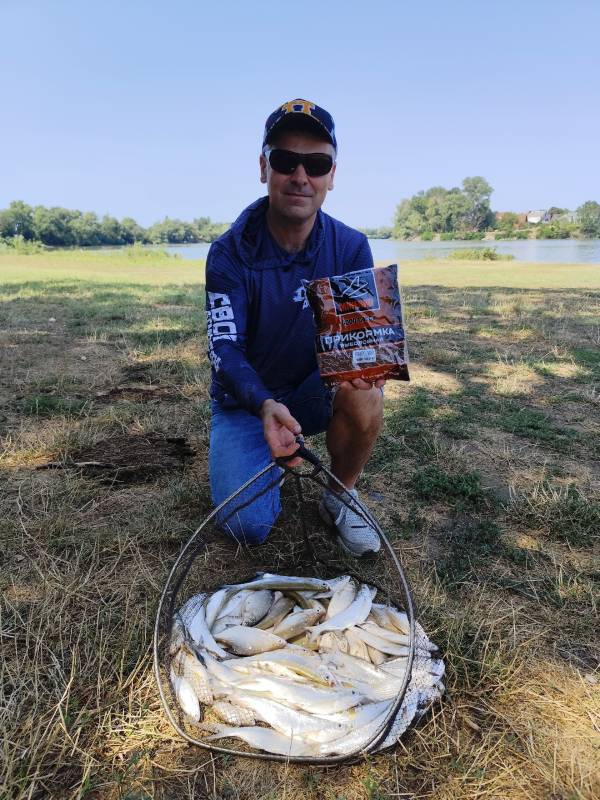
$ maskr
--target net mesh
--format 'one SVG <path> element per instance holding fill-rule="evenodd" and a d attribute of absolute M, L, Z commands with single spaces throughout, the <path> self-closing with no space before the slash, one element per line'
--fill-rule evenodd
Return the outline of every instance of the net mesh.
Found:
<path fill-rule="evenodd" d="M 291 470 L 285 467 L 281 491 L 282 511 L 265 543 L 259 546 L 248 547 L 223 534 L 221 528 L 226 522 L 267 488 L 281 482 L 281 470 L 274 465 L 259 473 L 206 519 L 183 548 L 166 583 L 157 614 L 154 643 L 155 672 L 164 709 L 171 723 L 180 735 L 191 743 L 217 752 L 258 758 L 316 763 L 335 763 L 348 760 L 374 750 L 385 738 L 400 708 L 409 681 L 414 651 L 414 616 L 410 590 L 400 564 L 384 533 L 365 507 L 347 492 L 342 493 L 341 500 L 373 525 L 381 539 L 382 547 L 376 556 L 356 559 L 340 547 L 332 530 L 327 527 L 318 513 L 318 503 L 331 473 L 315 459 L 315 465 Z M 172 656 L 170 649 L 171 633 L 176 612 L 192 596 L 202 592 L 212 593 L 225 584 L 240 583 L 252 580 L 258 572 L 324 578 L 349 575 L 378 589 L 377 601 L 406 611 L 411 625 L 411 644 L 405 681 L 385 720 L 369 742 L 358 751 L 344 756 L 290 758 L 256 751 L 236 738 L 217 743 L 207 740 L 208 734 L 201 724 L 210 717 L 210 707 L 201 707 L 201 723 L 194 723 L 181 711 L 169 679 Z"/>

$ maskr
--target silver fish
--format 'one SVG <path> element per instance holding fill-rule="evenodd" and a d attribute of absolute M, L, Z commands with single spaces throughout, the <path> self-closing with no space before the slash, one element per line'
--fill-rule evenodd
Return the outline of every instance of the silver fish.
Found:
<path fill-rule="evenodd" d="M 311 602 L 305 593 L 288 589 L 286 591 L 286 595 L 292 599 L 296 604 L 298 606 L 293 609 L 294 611 L 298 610 L 307 609 L 311 608 Z"/>
<path fill-rule="evenodd" d="M 202 594 L 189 599 L 176 615 L 169 646 L 172 658 L 171 685 L 181 709 L 203 729 L 215 731 L 211 738 L 236 737 L 257 748 L 286 755 L 350 755 L 366 748 L 385 719 L 401 688 L 407 683 L 406 695 L 390 731 L 399 734 L 443 692 L 444 661 L 430 656 L 435 648 L 420 625 L 414 621 L 414 655 L 411 674 L 407 675 L 410 626 L 406 614 L 394 607 L 374 602 L 375 588 L 365 584 L 358 585 L 348 575 L 328 580 L 261 573 L 251 582 L 224 586 L 209 596 Z M 230 724 L 209 726 L 216 716 Z M 202 706 L 208 710 L 208 719 L 201 722 Z M 389 733 L 383 745 L 396 740 Z M 270 727 L 254 727 L 255 720 Z"/>
<path fill-rule="evenodd" d="M 206 604 L 205 615 L 207 627 L 212 631 L 213 625 L 227 598 L 227 593 L 225 589 L 221 589 L 214 593 L 213 593 Z"/>
<path fill-rule="evenodd" d="M 320 599 L 329 598 L 347 585 L 351 581 L 351 577 L 347 575 L 341 576 L 332 579 L 328 579 L 324 582 L 328 583 L 329 589 L 327 592 L 317 593 L 312 597 L 315 599 Z"/>
<path fill-rule="evenodd" d="M 367 644 L 383 653 L 394 655 L 408 655 L 409 651 L 408 647 L 404 645 L 400 645 L 382 637 L 377 636 L 369 631 L 365 630 L 361 627 L 357 627 L 353 629 L 354 634 L 362 639 Z"/>
<path fill-rule="evenodd" d="M 213 699 L 209 676 L 205 667 L 187 647 L 182 647 L 172 661 L 172 668 L 178 676 L 184 678 L 191 686 L 200 702 L 204 704 L 211 704 Z"/>
<path fill-rule="evenodd" d="M 280 648 L 286 646 L 286 641 L 280 637 L 259 629 L 240 626 L 233 626 L 217 634 L 218 640 L 226 644 L 236 653 L 242 655 L 250 655 Z"/>
<path fill-rule="evenodd" d="M 278 677 L 302 683 L 310 683 L 310 679 L 295 672 L 288 666 L 282 663 L 276 662 L 267 663 L 263 662 L 254 664 L 236 665 L 234 667 L 235 671 L 245 676 L 245 678 L 269 674 Z M 323 686 L 329 685 L 323 680 L 318 680 L 314 683 Z"/>
<path fill-rule="evenodd" d="M 350 627 L 343 632 L 349 644 L 349 648 L 348 650 L 349 654 L 357 658 L 370 662 L 369 656 L 366 643 L 355 632 L 357 628 Z"/>
<path fill-rule="evenodd" d="M 317 742 L 329 742 L 349 732 L 350 726 L 341 722 L 301 712 L 296 709 L 291 709 L 285 705 L 274 700 L 250 694 L 242 694 L 237 691 L 233 691 L 232 696 L 236 703 L 252 710 L 257 717 L 271 726 L 277 731 L 293 739 L 300 737 Z"/>
<path fill-rule="evenodd" d="M 241 616 L 233 616 L 229 616 L 221 617 L 217 619 L 212 628 L 212 633 L 215 638 L 217 635 L 229 627 L 236 626 L 240 626 L 244 623 Z"/>
<path fill-rule="evenodd" d="M 341 630 L 361 624 L 367 619 L 372 603 L 370 587 L 366 584 L 362 584 L 358 592 L 355 600 L 343 611 L 326 620 L 318 625 L 310 628 L 312 638 L 325 631 L 332 630 Z"/>
<path fill-rule="evenodd" d="M 356 596 L 356 586 L 351 582 L 349 582 L 338 589 L 332 596 L 327 610 L 325 619 L 329 619 L 347 608 L 354 600 Z"/>
<path fill-rule="evenodd" d="M 362 701 L 363 695 L 351 689 L 319 688 L 313 686 L 296 684 L 279 678 L 254 676 L 236 684 L 237 689 L 250 691 L 268 695 L 270 699 L 285 697 L 287 704 L 314 714 L 321 714 L 332 713 L 345 710 L 358 704 Z"/>
<path fill-rule="evenodd" d="M 385 655 L 378 650 L 368 645 L 367 646 L 367 651 L 370 659 L 373 664 L 377 666 L 382 665 L 385 661 Z"/>
<path fill-rule="evenodd" d="M 207 596 L 202 594 L 194 597 L 189 600 L 180 611 L 179 615 L 190 637 L 195 645 L 204 647 L 212 653 L 222 658 L 228 658 L 229 654 L 217 644 L 206 624 L 204 601 Z"/>
<path fill-rule="evenodd" d="M 407 616 L 405 612 L 401 612 L 392 607 L 387 607 L 386 610 L 387 615 L 391 623 L 403 634 L 408 635 L 410 631 L 410 624 Z"/>
<path fill-rule="evenodd" d="M 273 594 L 271 590 L 265 589 L 250 593 L 246 598 L 242 606 L 242 625 L 253 626 L 263 618 L 267 613 L 272 604 Z"/>
<path fill-rule="evenodd" d="M 399 657 L 387 660 L 381 668 L 384 672 L 389 673 L 395 675 L 402 675 L 405 673 L 407 664 L 407 658 L 408 657 L 404 656 Z"/>
<path fill-rule="evenodd" d="M 274 671 L 273 666 L 280 665 L 300 677 L 318 684 L 334 686 L 337 682 L 334 675 L 329 667 L 310 651 L 299 649 L 293 650 L 290 647 L 244 658 L 239 658 L 229 662 L 233 669 L 244 671 L 252 671 L 252 667 L 256 666 L 263 670 Z"/>
<path fill-rule="evenodd" d="M 370 722 L 359 728 L 355 728 L 347 735 L 332 742 L 320 745 L 319 754 L 324 755 L 336 754 L 343 755 L 352 753 L 360 750 L 368 745 L 379 728 L 383 723 L 389 711 L 389 702 L 386 707 Z"/>
<path fill-rule="evenodd" d="M 349 645 L 345 636 L 338 632 L 334 631 L 330 631 L 322 634 L 319 639 L 319 652 L 336 651 L 344 653 L 349 652 Z"/>
<path fill-rule="evenodd" d="M 186 715 L 195 721 L 200 720 L 200 707 L 198 698 L 195 693 L 193 688 L 189 682 L 184 678 L 178 675 L 171 668 L 170 675 L 171 683 L 176 696 L 177 702 Z"/>
<path fill-rule="evenodd" d="M 239 706 L 226 701 L 217 701 L 212 706 L 212 710 L 222 721 L 228 725 L 239 727 L 244 726 L 253 726 L 255 723 L 255 717 L 251 709 Z"/>
<path fill-rule="evenodd" d="M 389 710 L 390 704 L 389 699 L 370 703 L 357 707 L 329 716 L 330 719 L 342 722 L 352 726 L 354 728 L 359 728 L 371 722 L 385 711 Z"/>
<path fill-rule="evenodd" d="M 381 627 L 396 633 L 398 632 L 398 628 L 392 624 L 387 612 L 389 607 L 379 603 L 373 603 L 369 617 L 367 621 L 371 620 Z"/>
<path fill-rule="evenodd" d="M 300 635 L 310 626 L 314 625 L 324 614 L 324 610 L 317 608 L 305 609 L 289 615 L 274 628 L 274 635 L 282 637 L 284 639 L 291 639 Z"/>
<path fill-rule="evenodd" d="M 223 589 L 226 593 L 227 598 L 217 615 L 217 620 L 227 616 L 237 616 L 241 617 L 241 610 L 246 597 L 251 593 L 250 590 L 244 590 L 236 592 L 230 591 L 227 587 L 223 587 Z"/>
<path fill-rule="evenodd" d="M 319 579 L 289 576 L 281 576 L 267 573 L 263 573 L 260 577 L 253 581 L 241 584 L 233 585 L 228 585 L 224 587 L 230 591 L 239 591 L 248 589 L 254 591 L 262 589 L 267 589 L 284 591 L 288 589 L 294 591 L 310 590 L 320 592 L 327 591 L 329 587 L 325 581 Z"/>
<path fill-rule="evenodd" d="M 340 652 L 333 652 L 327 655 L 326 663 L 330 664 L 333 669 L 352 680 L 359 680 L 365 683 L 374 684 L 384 681 L 388 679 L 388 675 L 379 668 L 368 662 Z"/>
<path fill-rule="evenodd" d="M 221 684 L 227 686 L 235 685 L 240 679 L 240 675 L 234 670 L 226 664 L 220 662 L 214 658 L 206 651 L 201 651 L 202 658 L 211 677 L 213 688 L 213 694 L 215 687 L 215 680 Z"/>
<path fill-rule="evenodd" d="M 188 631 L 188 632 L 199 609 L 203 607 L 207 597 L 206 593 L 200 593 L 189 598 L 178 611 L 177 616 L 180 621 Z"/>
<path fill-rule="evenodd" d="M 375 623 L 366 621 L 360 627 L 364 630 L 369 632 L 380 638 L 388 640 L 396 644 L 408 646 L 410 642 L 410 636 L 396 632 L 393 632 L 386 628 L 384 628 Z"/>
<path fill-rule="evenodd" d="M 275 592 L 275 598 L 266 616 L 255 625 L 264 630 L 278 624 L 289 612 L 292 608 L 294 604 L 293 600 L 289 597 L 285 596 L 280 592 Z"/>
<path fill-rule="evenodd" d="M 209 736 L 207 740 L 214 740 L 227 737 L 240 738 L 253 748 L 290 757 L 315 755 L 318 748 L 317 744 L 298 739 L 292 739 L 271 729 L 259 727 L 243 727 L 237 728 L 223 725 L 214 726 L 218 731 Z"/>

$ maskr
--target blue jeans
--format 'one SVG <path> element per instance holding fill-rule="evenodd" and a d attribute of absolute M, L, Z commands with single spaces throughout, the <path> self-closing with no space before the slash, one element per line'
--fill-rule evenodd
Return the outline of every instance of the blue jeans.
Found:
<path fill-rule="evenodd" d="M 225 410 L 213 401 L 210 440 L 209 463 L 210 488 L 214 504 L 217 506 L 273 460 L 269 448 L 264 438 L 262 420 L 244 409 Z M 217 518 L 222 529 L 237 540 L 246 544 L 260 544 L 265 540 L 281 510 L 279 486 L 280 468 L 275 465 L 261 477 L 224 508 Z M 278 395 L 275 399 L 285 404 L 301 426 L 304 435 L 313 435 L 326 430 L 332 417 L 333 393 L 323 385 L 318 372 L 314 372 L 295 390 Z M 252 500 L 261 491 L 261 495 Z M 242 508 L 251 499 L 251 503 Z"/>

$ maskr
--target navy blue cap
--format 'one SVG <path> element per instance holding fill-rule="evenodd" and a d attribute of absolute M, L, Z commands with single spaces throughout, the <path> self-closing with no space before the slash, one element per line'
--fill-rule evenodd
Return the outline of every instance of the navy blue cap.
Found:
<path fill-rule="evenodd" d="M 325 110 L 310 101 L 302 99 L 295 99 L 281 105 L 269 116 L 266 122 L 263 139 L 263 149 L 279 127 L 284 127 L 284 123 L 290 123 L 294 121 L 294 117 L 301 119 L 310 125 L 314 126 L 316 132 L 325 135 L 337 152 L 337 145 L 334 122 L 332 116 Z"/>

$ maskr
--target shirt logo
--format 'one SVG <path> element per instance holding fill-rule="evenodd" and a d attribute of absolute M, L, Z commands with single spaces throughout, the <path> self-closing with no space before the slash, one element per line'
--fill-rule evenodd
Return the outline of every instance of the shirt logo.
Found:
<path fill-rule="evenodd" d="M 208 292 L 209 308 L 206 309 L 208 348 L 209 359 L 215 371 L 219 371 L 222 361 L 215 349 L 215 344 L 221 340 L 237 341 L 237 330 L 230 298 L 225 293 Z"/>
<path fill-rule="evenodd" d="M 336 312 L 339 315 L 376 309 L 380 306 L 373 273 L 369 270 L 364 272 L 333 277 L 329 278 L 331 290 Z"/>
<path fill-rule="evenodd" d="M 309 307 L 309 303 L 307 297 L 306 290 L 303 284 L 295 290 L 293 297 L 294 302 L 302 302 L 302 309 L 305 309 Z"/>

